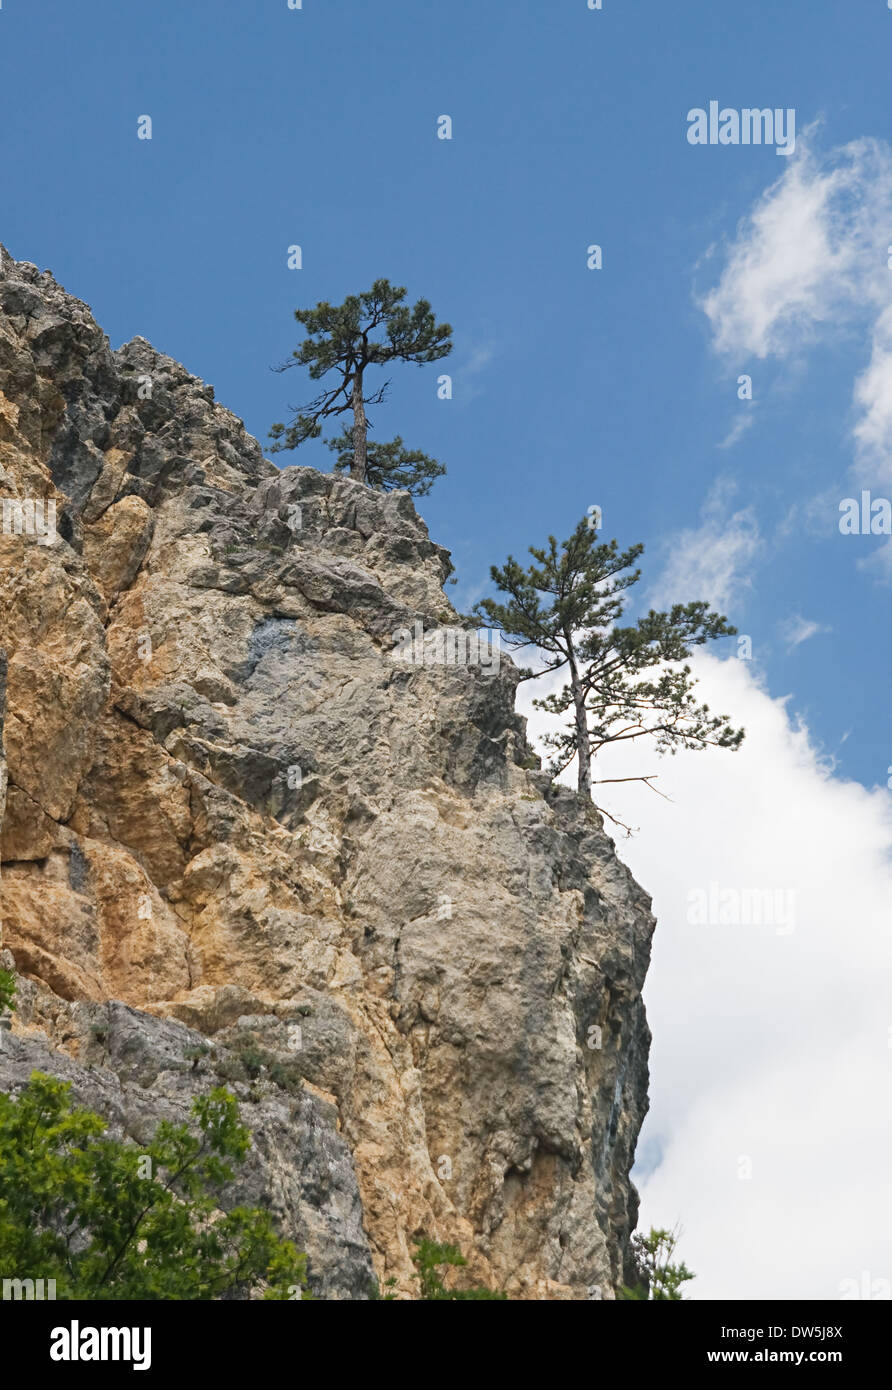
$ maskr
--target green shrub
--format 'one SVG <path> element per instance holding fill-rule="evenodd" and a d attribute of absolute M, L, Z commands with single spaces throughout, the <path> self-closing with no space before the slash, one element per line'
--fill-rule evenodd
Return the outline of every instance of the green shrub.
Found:
<path fill-rule="evenodd" d="M 85 1109 L 72 1109 L 69 1084 L 36 1071 L 18 1098 L 0 1093 L 0 1270 L 6 1276 L 55 1279 L 58 1298 L 88 1300 L 215 1300 L 261 1292 L 266 1299 L 285 1300 L 304 1297 L 306 1257 L 277 1235 L 267 1211 L 238 1206 L 221 1216 L 222 1196 L 250 1147 L 250 1132 L 240 1122 L 236 1099 L 220 1087 L 195 1100 L 192 1108 L 198 1131 L 162 1120 L 150 1142 L 139 1146 L 108 1137 L 105 1119 Z"/>
<path fill-rule="evenodd" d="M 636 1233 L 632 1239 L 633 1256 L 639 1272 L 639 1279 L 633 1287 L 623 1286 L 618 1295 L 619 1299 L 639 1301 L 682 1301 L 681 1284 L 697 1277 L 682 1263 L 671 1263 L 681 1231 L 652 1228 L 648 1234 Z"/>

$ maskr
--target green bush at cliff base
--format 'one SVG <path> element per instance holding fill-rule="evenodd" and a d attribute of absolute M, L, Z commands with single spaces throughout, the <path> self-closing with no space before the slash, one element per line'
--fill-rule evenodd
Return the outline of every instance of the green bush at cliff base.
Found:
<path fill-rule="evenodd" d="M 264 1298 L 282 1301 L 304 1297 L 306 1259 L 292 1243 L 276 1235 L 268 1212 L 239 1206 L 221 1214 L 221 1195 L 250 1147 L 250 1132 L 240 1123 L 236 1098 L 220 1087 L 195 1100 L 192 1108 L 198 1131 L 162 1120 L 150 1141 L 140 1146 L 108 1137 L 106 1121 L 97 1114 L 70 1106 L 69 1084 L 37 1071 L 17 1097 L 0 1093 L 0 1279 L 55 1279 L 57 1298 L 91 1300 L 211 1300 L 261 1294 Z"/>
<path fill-rule="evenodd" d="M 639 1233 L 632 1237 L 633 1256 L 641 1277 L 633 1287 L 623 1286 L 618 1295 L 619 1299 L 639 1301 L 682 1301 L 681 1285 L 696 1277 L 683 1262 L 679 1264 L 671 1263 L 681 1232 L 652 1227 L 647 1235 Z"/>

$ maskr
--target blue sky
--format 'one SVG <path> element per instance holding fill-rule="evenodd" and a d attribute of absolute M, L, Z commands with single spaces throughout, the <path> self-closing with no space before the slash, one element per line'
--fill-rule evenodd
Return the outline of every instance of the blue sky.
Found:
<path fill-rule="evenodd" d="M 756 2 L 739 11 L 707 1 L 619 3 L 591 12 L 583 0 L 449 0 L 307 0 L 298 12 L 282 1 L 191 0 L 187 5 L 122 6 L 115 0 L 5 0 L 0 17 L 0 90 L 4 159 L 1 237 L 15 256 L 49 266 L 68 289 L 89 302 L 115 345 L 139 333 L 204 377 L 259 438 L 305 392 L 296 372 L 280 378 L 269 370 L 297 341 L 292 308 L 366 288 L 380 274 L 406 285 L 455 326 L 454 400 L 437 400 L 434 368 L 396 371 L 390 403 L 372 418 L 384 438 L 396 433 L 446 461 L 449 473 L 422 507 L 434 536 L 454 551 L 462 606 L 483 593 L 489 565 L 554 531 L 563 536 L 592 502 L 602 506 L 606 532 L 647 545 L 646 578 L 655 578 L 679 536 L 694 529 L 717 477 L 728 509 L 756 523 L 763 543 L 734 583 L 727 606 L 776 694 L 788 694 L 845 775 L 880 784 L 892 759 L 884 625 L 888 588 L 856 563 L 883 541 L 838 536 L 835 510 L 851 460 L 852 383 L 869 358 L 867 333 L 830 326 L 799 360 L 757 361 L 744 346 L 723 360 L 694 297 L 714 285 L 720 265 L 704 253 L 733 237 L 738 221 L 789 163 L 769 147 L 692 147 L 685 139 L 687 110 L 708 104 L 794 106 L 800 129 L 822 116 L 817 142 L 826 151 L 862 136 L 892 139 L 887 96 L 892 14 L 881 2 L 842 6 Z M 754 423 L 734 446 L 719 449 L 738 417 L 737 374 L 754 374 Z M 790 648 L 785 621 L 829 628 Z M 283 459 L 331 465 L 322 444 Z M 832 504 L 806 526 L 807 507 L 829 487 Z M 604 269 L 587 270 L 586 247 L 603 245 Z M 436 139 L 436 118 L 452 115 L 454 140 Z M 303 271 L 286 269 L 289 244 L 303 246 Z M 135 138 L 140 114 L 154 118 L 152 142 Z"/>
<path fill-rule="evenodd" d="M 665 783 L 673 802 L 617 787 L 615 808 L 642 831 L 622 852 L 653 897 L 660 925 L 646 994 L 654 1031 L 652 1109 L 641 1144 L 645 1223 L 684 1221 L 699 1296 L 833 1296 L 868 1271 L 892 1282 L 885 1222 L 892 1125 L 876 1098 L 888 1091 L 888 909 L 892 852 L 888 538 L 839 534 L 838 503 L 847 496 L 892 496 L 892 121 L 889 99 L 892 12 L 883 0 L 833 5 L 804 0 L 753 0 L 745 7 L 700 0 L 604 0 L 601 12 L 578 0 L 309 0 L 297 12 L 278 0 L 123 5 L 116 0 L 1 0 L 0 77 L 3 165 L 0 239 L 17 258 L 37 262 L 90 305 L 115 346 L 139 333 L 205 379 L 265 444 L 269 425 L 313 392 L 308 382 L 270 372 L 298 340 L 292 309 L 359 291 L 386 275 L 455 325 L 455 354 L 442 365 L 394 370 L 391 402 L 373 413 L 375 433 L 436 454 L 450 470 L 420 506 L 434 538 L 452 549 L 460 583 L 450 594 L 463 609 L 487 591 L 488 565 L 571 528 L 593 503 L 622 544 L 646 543 L 644 600 L 709 597 L 752 639 L 752 661 L 737 661 L 732 641 L 701 667 L 714 702 L 751 729 L 742 754 L 680 755 Z M 713 880 L 797 894 L 797 929 L 790 933 L 692 926 L 685 900 Z M 798 148 L 789 159 L 766 147 L 690 145 L 686 113 L 713 100 L 726 107 L 795 108 Z M 332 455 L 316 443 L 280 459 L 328 468 Z M 436 376 L 453 374 L 454 399 L 437 400 Z M 753 401 L 738 401 L 738 375 L 752 375 Z M 753 1156 L 755 1181 L 739 1181 L 740 1155 Z M 302 246 L 303 270 L 287 270 L 287 247 Z M 603 269 L 586 268 L 589 244 L 603 247 Z M 453 140 L 435 138 L 440 114 L 453 119 Z M 137 140 L 137 118 L 152 116 L 153 140 Z"/>

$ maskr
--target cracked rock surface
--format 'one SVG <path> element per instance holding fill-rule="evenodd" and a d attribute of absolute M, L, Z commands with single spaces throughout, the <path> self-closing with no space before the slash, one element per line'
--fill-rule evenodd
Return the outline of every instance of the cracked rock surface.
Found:
<path fill-rule="evenodd" d="M 401 663 L 392 655 L 398 630 L 461 625 L 441 588 L 452 567 L 404 493 L 385 494 L 306 467 L 276 468 L 209 388 L 140 338 L 113 351 L 85 305 L 0 248 L 0 497 L 20 504 L 25 524 L 0 533 L 0 646 L 5 654 L 2 749 L 2 943 L 28 983 L 0 1058 L 2 1087 L 21 1086 L 35 1065 L 72 1080 L 76 1095 L 134 1137 L 158 1117 L 186 1115 L 194 1091 L 228 1073 L 256 1142 L 237 1200 L 262 1200 L 308 1253 L 311 1284 L 323 1298 L 364 1298 L 373 1275 L 410 1287 L 412 1244 L 423 1235 L 458 1243 L 470 1261 L 462 1277 L 528 1299 L 611 1298 L 623 1275 L 638 1202 L 628 1175 L 646 1106 L 648 1033 L 641 996 L 653 927 L 649 900 L 618 859 L 596 811 L 537 771 L 514 707 L 515 667 Z M 55 502 L 55 536 L 29 524 L 29 508 L 46 517 Z M 198 1035 L 211 1050 L 197 1065 L 182 1059 Z"/>

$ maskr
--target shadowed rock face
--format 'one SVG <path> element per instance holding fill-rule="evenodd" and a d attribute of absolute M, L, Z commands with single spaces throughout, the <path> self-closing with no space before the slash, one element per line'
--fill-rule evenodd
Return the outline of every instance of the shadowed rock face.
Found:
<path fill-rule="evenodd" d="M 324 1297 L 363 1297 L 372 1273 L 409 1285 L 411 1244 L 423 1234 L 459 1243 L 469 1259 L 466 1281 L 505 1288 L 513 1298 L 610 1298 L 621 1277 L 637 1201 L 628 1176 L 646 1104 L 648 1034 L 641 997 L 653 926 L 648 899 L 616 857 L 596 811 L 531 767 L 523 721 L 513 712 L 516 669 L 394 660 L 397 630 L 461 625 L 441 588 L 451 566 L 404 493 L 381 495 L 344 477 L 273 465 L 205 385 L 139 338 L 114 352 L 84 305 L 0 249 L 0 497 L 56 505 L 56 535 L 29 533 L 0 535 L 0 641 L 8 661 L 3 742 L 8 776 L 2 832 L 3 943 L 30 986 L 2 1062 L 3 1085 L 21 1084 L 35 1064 L 73 1079 L 76 1093 L 135 1137 L 153 1117 L 186 1112 L 193 1089 L 226 1074 L 258 1139 L 248 1185 L 309 1253 L 311 1281 Z M 97 1052 L 90 1039 L 98 1010 L 118 1041 Z M 213 1048 L 198 1064 L 182 1060 L 198 1032 Z M 256 1056 L 252 1081 L 237 1074 L 247 1038 Z"/>

